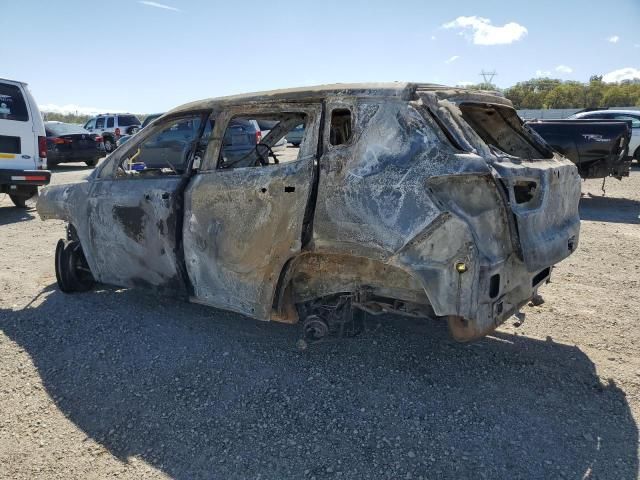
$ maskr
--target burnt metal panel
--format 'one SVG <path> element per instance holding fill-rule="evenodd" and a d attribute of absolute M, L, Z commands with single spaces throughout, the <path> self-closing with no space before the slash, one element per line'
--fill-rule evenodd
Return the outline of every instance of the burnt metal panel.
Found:
<path fill-rule="evenodd" d="M 101 282 L 121 286 L 144 286 L 176 295 L 185 295 L 187 290 L 181 275 L 178 252 L 178 237 L 177 230 L 182 210 L 181 189 L 188 179 L 176 176 L 142 178 L 122 178 L 96 181 L 89 197 L 88 208 L 89 243 L 83 248 L 92 259 L 95 270 L 93 274 Z"/>
<path fill-rule="evenodd" d="M 185 219 L 183 231 L 186 268 L 193 288 L 193 300 L 202 303 L 240 312 L 264 320 L 270 319 L 273 299 L 281 270 L 288 260 L 301 252 L 303 224 L 315 173 L 317 140 L 321 105 L 298 105 L 284 104 L 266 107 L 252 104 L 242 108 L 226 110 L 218 119 L 208 153 L 203 165 L 205 170 L 195 176 L 185 194 Z M 306 113 L 308 131 L 297 161 L 262 167 L 215 169 L 225 126 L 233 116 L 278 112 Z"/>

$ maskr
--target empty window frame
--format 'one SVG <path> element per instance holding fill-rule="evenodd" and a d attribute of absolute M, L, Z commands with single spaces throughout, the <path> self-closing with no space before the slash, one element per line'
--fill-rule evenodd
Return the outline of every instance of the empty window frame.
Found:
<path fill-rule="evenodd" d="M 202 157 L 204 152 L 198 151 L 207 147 L 203 142 L 196 142 L 200 137 L 202 116 L 198 114 L 173 120 L 163 124 L 160 128 L 131 149 L 121 163 L 118 172 L 118 176 L 138 177 L 143 176 L 172 175 L 182 175 L 186 170 L 195 148 L 195 156 Z"/>
<path fill-rule="evenodd" d="M 480 137 L 487 144 L 507 154 L 521 158 L 530 159 L 551 158 L 553 153 L 541 144 L 523 128 L 522 122 L 514 109 L 500 105 L 471 103 L 461 103 L 459 107 L 463 118 Z"/>
<path fill-rule="evenodd" d="M 273 165 L 295 161 L 299 159 L 302 145 L 304 141 L 307 123 L 307 115 L 302 113 L 269 113 L 251 116 L 236 116 L 229 121 L 224 134 L 218 165 L 219 169 L 256 167 Z"/>
<path fill-rule="evenodd" d="M 331 111 L 330 138 L 330 144 L 334 146 L 345 144 L 349 141 L 352 135 L 352 118 L 351 111 L 346 108 L 337 108 Z"/>

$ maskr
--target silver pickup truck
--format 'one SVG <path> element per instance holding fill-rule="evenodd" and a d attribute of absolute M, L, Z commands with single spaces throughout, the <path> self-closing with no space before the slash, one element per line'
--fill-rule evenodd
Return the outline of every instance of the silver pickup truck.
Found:
<path fill-rule="evenodd" d="M 429 84 L 395 83 L 387 84 L 341 84 L 240 95 L 193 102 L 167 113 L 112 154 L 81 184 L 48 186 L 40 196 L 37 209 L 42 219 L 64 219 L 69 225 L 67 238 L 57 243 L 56 268 L 59 287 L 66 292 L 89 290 L 95 282 L 126 287 L 143 287 L 264 320 L 303 322 L 305 334 L 314 340 L 332 332 L 354 312 L 387 313 L 445 319 L 455 339 L 466 341 L 485 336 L 521 308 L 549 278 L 552 266 L 571 254 L 578 246 L 580 179 L 575 165 L 549 148 L 539 137 L 525 129 L 509 101 L 495 94 Z M 233 127 L 247 118 L 271 122 L 269 134 L 239 156 L 233 143 L 244 141 Z M 272 147 L 302 124 L 304 133 L 299 145 L 276 153 Z"/>

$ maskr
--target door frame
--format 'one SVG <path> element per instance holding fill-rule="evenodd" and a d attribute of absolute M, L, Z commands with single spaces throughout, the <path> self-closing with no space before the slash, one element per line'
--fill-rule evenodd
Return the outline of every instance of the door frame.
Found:
<path fill-rule="evenodd" d="M 310 173 L 307 186 L 307 194 L 304 207 L 299 213 L 300 231 L 296 232 L 298 245 L 297 251 L 285 258 L 274 258 L 273 277 L 263 281 L 260 287 L 255 289 L 253 299 L 246 300 L 247 305 L 238 306 L 230 302 L 220 302 L 196 296 L 197 292 L 191 297 L 191 301 L 238 312 L 258 319 L 269 320 L 273 314 L 272 308 L 280 278 L 290 260 L 303 252 L 303 240 L 306 228 L 305 223 L 308 219 L 309 203 L 315 202 L 314 187 L 318 178 L 318 167 L 320 156 L 319 147 L 322 140 L 323 102 L 319 100 L 301 103 L 281 103 L 241 104 L 233 105 L 217 110 L 217 118 L 201 169 L 188 187 L 185 203 L 185 224 L 183 228 L 183 238 L 188 238 L 194 249 L 198 243 L 197 233 L 189 232 L 191 217 L 195 217 L 192 208 L 192 202 L 188 197 L 205 182 L 207 177 L 213 177 L 213 185 L 218 178 L 222 183 L 225 177 L 238 176 L 241 171 L 251 169 L 260 169 L 248 172 L 250 177 L 255 179 L 255 173 L 282 170 L 286 170 L 287 166 L 304 162 L 311 162 L 308 166 Z M 307 114 L 306 130 L 298 160 L 277 165 L 250 167 L 243 167 L 224 169 L 218 168 L 225 132 L 230 121 L 237 116 L 250 117 L 254 115 L 266 115 L 286 112 Z M 207 256 L 204 248 L 197 264 L 217 262 L 216 256 Z M 197 283 L 202 289 L 202 283 L 194 267 L 189 273 L 192 283 Z M 190 264 L 189 255 L 195 255 L 195 251 L 187 254 L 187 270 Z"/>
<path fill-rule="evenodd" d="M 153 181 L 157 183 L 176 181 L 176 189 L 171 193 L 174 197 L 171 204 L 175 210 L 175 235 L 172 239 L 175 246 L 174 257 L 177 273 L 182 281 L 187 295 L 191 295 L 192 289 L 184 261 L 184 252 L 182 242 L 182 230 L 184 218 L 184 192 L 193 174 L 194 149 L 190 152 L 184 172 L 179 175 L 172 175 L 149 177 L 117 177 L 116 173 L 122 161 L 152 136 L 163 130 L 167 125 L 183 119 L 200 116 L 201 122 L 199 129 L 192 143 L 192 147 L 200 142 L 208 121 L 211 117 L 211 109 L 199 109 L 168 116 L 133 141 L 129 142 L 116 154 L 109 157 L 95 174 L 88 193 L 88 215 L 89 231 L 87 248 L 94 249 L 90 256 L 96 263 L 95 267 L 98 267 L 96 251 L 99 247 L 94 244 L 95 233 L 91 224 L 91 210 L 95 209 L 94 203 L 100 202 L 100 195 L 96 191 L 105 189 L 107 182 L 136 182 L 132 186 L 137 184 L 142 199 L 145 194 L 143 185 L 137 183 Z M 96 274 L 101 275 L 99 267 Z"/>

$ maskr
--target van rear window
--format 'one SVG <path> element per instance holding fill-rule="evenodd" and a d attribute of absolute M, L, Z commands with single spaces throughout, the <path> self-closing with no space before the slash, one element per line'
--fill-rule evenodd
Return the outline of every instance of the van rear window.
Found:
<path fill-rule="evenodd" d="M 29 117 L 25 101 L 21 91 L 19 87 L 15 85 L 0 82 L 0 119 L 19 121 L 28 121 Z"/>

